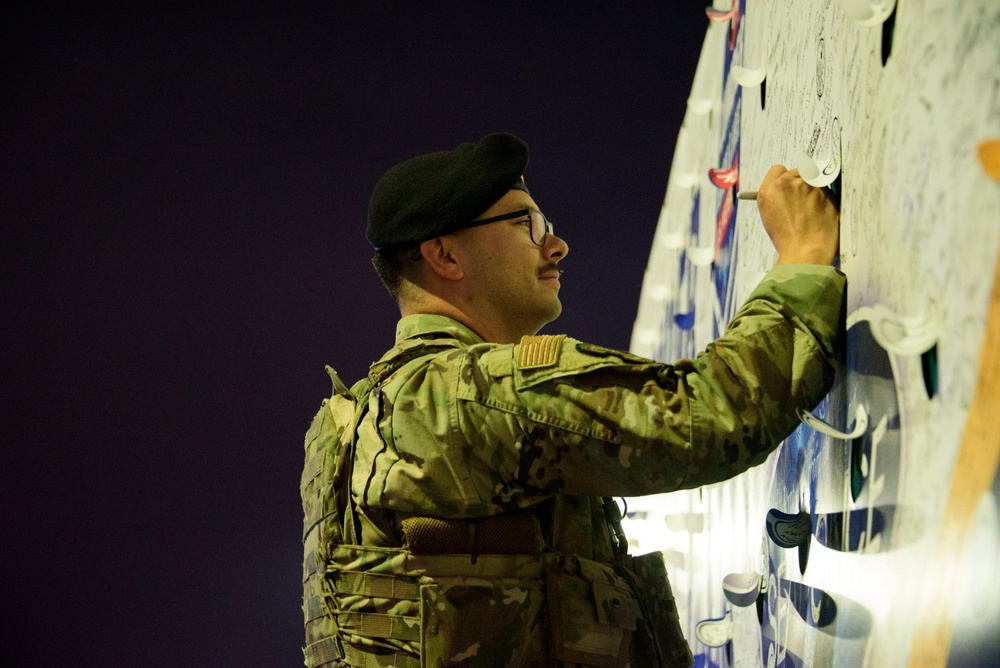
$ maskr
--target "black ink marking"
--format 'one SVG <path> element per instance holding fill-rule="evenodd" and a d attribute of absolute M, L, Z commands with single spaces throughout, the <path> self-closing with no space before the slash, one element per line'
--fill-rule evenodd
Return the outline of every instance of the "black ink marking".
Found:
<path fill-rule="evenodd" d="M 815 124 L 813 130 L 809 145 L 806 151 L 807 155 L 812 158 L 815 158 L 815 154 L 821 134 L 821 129 L 819 124 Z"/>
<path fill-rule="evenodd" d="M 924 385 L 928 398 L 932 399 L 936 396 L 938 388 L 938 366 L 937 343 L 921 355 L 921 365 Z"/>
<path fill-rule="evenodd" d="M 886 65 L 891 55 L 891 51 L 894 37 L 894 32 L 896 13 L 898 7 L 898 3 L 893 9 L 890 15 L 882 24 L 881 45 L 881 57 L 883 66 Z"/>
<path fill-rule="evenodd" d="M 822 98 L 825 88 L 825 41 L 821 37 L 818 43 L 816 66 L 816 93 L 818 98 Z"/>
<path fill-rule="evenodd" d="M 856 438 L 852 441 L 850 464 L 850 477 L 852 501 L 856 501 L 860 493 L 863 486 L 865 477 L 861 465 L 861 460 L 864 455 L 865 436 L 863 435 Z"/>
<path fill-rule="evenodd" d="M 800 574 L 804 575 L 807 566 L 809 553 L 810 543 L 811 541 L 807 539 L 798 546 L 798 562 Z"/>

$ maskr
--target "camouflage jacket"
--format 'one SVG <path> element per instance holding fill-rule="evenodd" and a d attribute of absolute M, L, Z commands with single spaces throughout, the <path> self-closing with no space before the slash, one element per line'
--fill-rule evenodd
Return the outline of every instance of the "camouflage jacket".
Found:
<path fill-rule="evenodd" d="M 766 275 L 722 336 L 694 359 L 667 365 L 561 336 L 526 336 L 517 344 L 487 344 L 465 325 L 438 315 L 405 316 L 397 326 L 397 343 L 352 391 L 363 398 L 350 477 L 350 508 L 357 542 L 388 560 L 403 559 L 394 566 L 371 566 L 372 560 L 342 545 L 333 570 L 346 571 L 359 566 L 394 573 L 425 589 L 409 603 L 388 606 L 423 629 L 413 637 L 384 641 L 389 635 L 354 633 L 355 647 L 422 657 L 416 665 L 535 665 L 539 655 L 571 665 L 686 665 L 691 659 L 680 632 L 661 561 L 633 560 L 616 552 L 616 537 L 602 497 L 642 495 L 698 486 L 727 479 L 759 463 L 796 427 L 796 407 L 813 408 L 832 385 L 845 286 L 844 276 L 829 267 L 778 266 Z M 538 538 L 538 555 L 514 562 L 495 555 L 528 527 Z M 527 515 L 531 521 L 498 529 L 504 540 L 476 539 L 478 524 Z M 493 594 L 478 619 L 470 586 L 486 581 Z M 457 544 L 443 537 L 459 523 Z M 444 528 L 420 532 L 428 521 L 443 523 Z M 464 568 L 446 560 L 464 553 Z M 481 535 L 495 532 L 484 524 Z"/>

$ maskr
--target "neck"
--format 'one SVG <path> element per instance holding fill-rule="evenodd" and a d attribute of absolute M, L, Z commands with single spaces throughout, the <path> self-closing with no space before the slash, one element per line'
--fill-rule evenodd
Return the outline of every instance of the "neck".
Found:
<path fill-rule="evenodd" d="M 476 300 L 446 299 L 438 295 L 422 291 L 418 298 L 414 295 L 409 299 L 400 301 L 400 311 L 402 316 L 425 314 L 439 315 L 451 318 L 470 328 L 485 341 L 491 343 L 517 343 L 525 334 L 533 334 L 537 331 L 521 331 L 526 328 L 513 327 L 501 317 L 477 306 Z"/>

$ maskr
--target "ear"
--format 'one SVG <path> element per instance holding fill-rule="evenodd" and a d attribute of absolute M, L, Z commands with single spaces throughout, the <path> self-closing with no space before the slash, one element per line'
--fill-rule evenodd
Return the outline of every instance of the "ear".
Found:
<path fill-rule="evenodd" d="M 437 275 L 446 280 L 456 281 L 464 277 L 464 272 L 460 261 L 455 252 L 455 246 L 453 238 L 439 237 L 420 243 L 420 252 L 428 267 Z"/>

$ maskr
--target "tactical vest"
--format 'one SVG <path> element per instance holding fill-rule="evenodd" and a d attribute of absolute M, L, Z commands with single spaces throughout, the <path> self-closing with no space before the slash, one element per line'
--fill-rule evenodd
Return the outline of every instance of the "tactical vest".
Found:
<path fill-rule="evenodd" d="M 327 367 L 334 388 L 307 431 L 301 489 L 304 513 L 303 609 L 305 624 L 305 665 L 311 668 L 341 667 L 526 666 L 690 666 L 693 658 L 682 634 L 661 553 L 628 557 L 616 504 L 608 499 L 603 506 L 619 547 L 614 563 L 603 563 L 545 549 L 537 519 L 528 511 L 470 520 L 415 517 L 402 520 L 404 544 L 396 548 L 361 545 L 359 513 L 351 498 L 350 485 L 357 427 L 367 410 L 371 387 L 394 370 L 385 368 L 349 390 L 332 369 Z"/>

